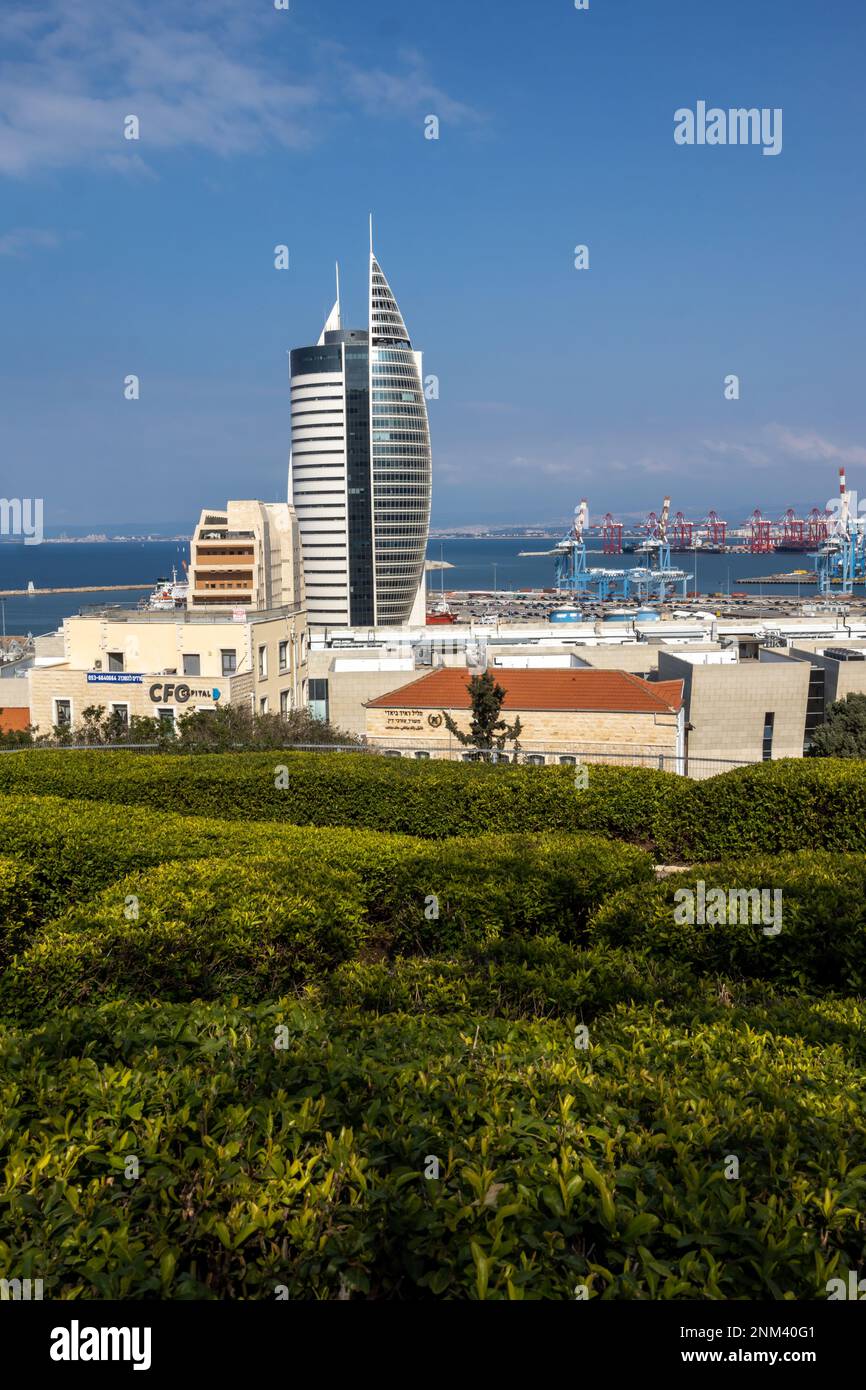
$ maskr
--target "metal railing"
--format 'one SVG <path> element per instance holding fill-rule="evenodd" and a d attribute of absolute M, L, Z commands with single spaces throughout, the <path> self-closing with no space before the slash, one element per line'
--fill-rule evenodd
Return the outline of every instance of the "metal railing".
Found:
<path fill-rule="evenodd" d="M 620 765 L 669 772 L 698 780 L 711 777 L 734 768 L 753 765 L 760 760 L 731 760 L 696 757 L 685 758 L 669 752 L 620 753 L 610 750 L 570 748 L 566 749 L 525 749 L 502 751 L 482 751 L 456 744 L 450 748 L 431 749 L 429 745 L 404 741 L 394 741 L 388 747 L 365 744 L 284 744 L 265 749 L 250 749 L 241 744 L 235 745 L 234 751 L 338 753 L 402 757 L 418 760 L 484 762 L 501 766 L 527 765 L 552 766 Z M 143 743 L 84 743 L 0 749 L 0 753 L 10 754 L 37 751 L 115 751 L 146 752 L 173 751 L 169 742 Z M 215 750 L 183 750 L 191 756 Z"/>

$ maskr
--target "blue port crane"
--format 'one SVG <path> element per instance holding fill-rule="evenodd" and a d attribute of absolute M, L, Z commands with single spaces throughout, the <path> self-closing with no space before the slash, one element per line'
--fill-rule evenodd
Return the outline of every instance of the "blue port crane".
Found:
<path fill-rule="evenodd" d="M 824 595 L 852 596 L 854 582 L 866 579 L 866 520 L 858 514 L 856 495 L 847 492 L 845 469 L 839 469 L 839 497 L 831 502 L 826 538 L 809 557 L 815 561 L 818 589 Z"/>
<path fill-rule="evenodd" d="M 585 534 L 588 528 L 589 516 L 588 500 L 583 498 L 575 509 L 574 520 L 568 532 L 552 549 L 544 551 L 521 551 L 520 556 L 534 556 L 545 555 L 554 557 L 556 590 L 580 598 L 603 601 L 613 597 L 627 597 L 626 571 L 614 568 L 588 567 Z"/>

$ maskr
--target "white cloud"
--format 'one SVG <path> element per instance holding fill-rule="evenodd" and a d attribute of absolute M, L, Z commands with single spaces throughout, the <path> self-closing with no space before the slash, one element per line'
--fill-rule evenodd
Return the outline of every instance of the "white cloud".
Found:
<path fill-rule="evenodd" d="M 800 458 L 833 462 L 840 464 L 866 464 L 866 447 L 858 445 L 840 445 L 829 440 L 814 432 L 802 432 L 777 424 L 767 426 L 767 433 L 774 441 L 780 450 L 789 455 Z"/>
<path fill-rule="evenodd" d="M 161 150 L 196 147 L 227 157 L 258 151 L 270 146 L 299 150 L 321 138 L 331 120 L 347 108 L 373 115 L 400 116 L 432 110 L 456 122 L 474 116 L 470 107 L 448 96 L 432 82 L 417 54 L 403 55 L 399 71 L 361 69 L 333 45 L 316 45 L 298 25 L 292 31 L 292 71 L 276 55 L 282 39 L 278 27 L 287 20 L 281 12 L 218 0 L 189 0 L 182 6 L 152 0 L 144 7 L 132 0 L 89 0 L 86 6 L 69 5 L 62 0 L 46 0 L 37 12 L 13 0 L 0 16 L 0 172 L 21 177 L 37 170 L 89 163 L 130 172 Z M 140 118 L 141 140 L 123 139 L 123 120 L 130 113 Z"/>
<path fill-rule="evenodd" d="M 25 255 L 28 251 L 53 248 L 59 244 L 59 239 L 56 233 L 47 229 L 31 228 L 24 227 L 12 229 L 0 235 L 0 256 L 19 257 Z"/>

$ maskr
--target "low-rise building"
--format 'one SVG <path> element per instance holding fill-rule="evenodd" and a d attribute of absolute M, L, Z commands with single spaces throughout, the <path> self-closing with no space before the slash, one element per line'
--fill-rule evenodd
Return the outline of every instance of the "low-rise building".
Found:
<path fill-rule="evenodd" d="M 187 711 L 216 709 L 222 704 L 245 704 L 258 713 L 288 713 L 307 704 L 307 631 L 303 608 L 284 608 L 253 612 L 233 619 L 231 615 L 181 609 L 158 612 L 110 609 L 66 619 L 62 629 L 62 655 L 57 652 L 57 634 L 37 640 L 35 665 L 29 672 L 30 718 L 38 733 L 49 733 L 54 726 L 77 726 L 86 707 L 100 705 L 127 723 L 134 716 L 155 716 L 170 724 Z"/>
<path fill-rule="evenodd" d="M 684 753 L 684 722 L 682 710 L 682 679 L 650 682 L 625 672 L 593 670 L 508 670 L 496 671 L 496 679 L 505 692 L 501 715 L 510 725 L 519 717 L 522 727 L 518 744 L 524 760 L 572 762 L 583 755 L 597 760 L 624 760 L 681 770 Z M 442 667 L 367 702 L 366 734 L 370 743 L 386 751 L 437 757 L 472 757 L 473 753 L 449 732 L 444 718 L 447 713 L 462 732 L 469 733 L 471 717 L 470 682 L 472 670 Z"/>
<path fill-rule="evenodd" d="M 709 664 L 698 654 L 660 652 L 658 666 L 660 679 L 682 681 L 686 723 L 687 771 L 692 775 L 711 775 L 729 764 L 802 756 L 809 684 L 809 664 L 790 659 L 781 651 L 776 659 Z"/>

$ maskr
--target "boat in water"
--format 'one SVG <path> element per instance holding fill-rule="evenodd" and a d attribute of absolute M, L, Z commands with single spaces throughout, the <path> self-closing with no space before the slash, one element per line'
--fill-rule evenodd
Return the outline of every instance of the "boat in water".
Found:
<path fill-rule="evenodd" d="M 148 611 L 161 611 L 181 609 L 186 609 L 189 590 L 189 584 L 186 579 L 178 580 L 176 568 L 172 567 L 171 579 L 159 578 L 149 598 L 142 601 L 141 607 Z"/>

